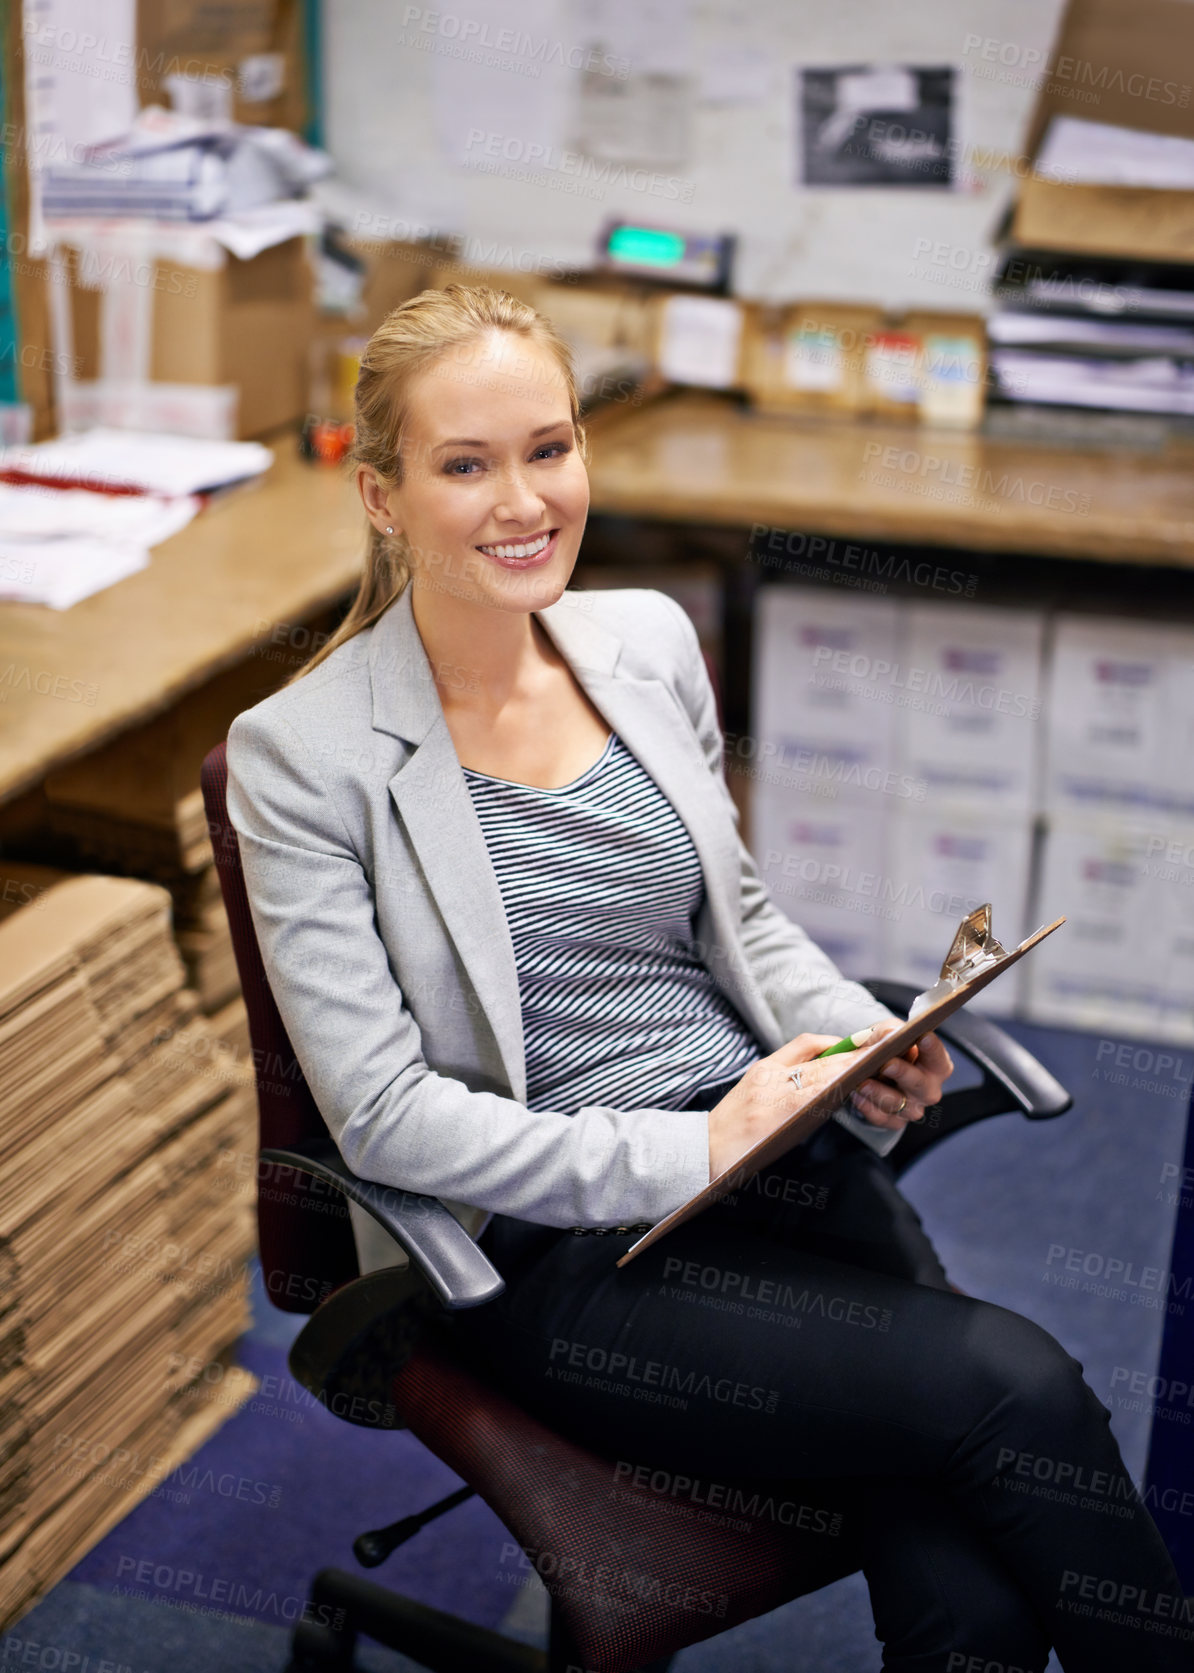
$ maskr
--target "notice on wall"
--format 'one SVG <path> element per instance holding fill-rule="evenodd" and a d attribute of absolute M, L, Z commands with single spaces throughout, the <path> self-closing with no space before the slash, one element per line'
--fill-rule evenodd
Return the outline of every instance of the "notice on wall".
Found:
<path fill-rule="evenodd" d="M 954 67 L 854 66 L 829 68 L 798 66 L 794 74 L 796 157 L 795 184 L 816 187 L 878 186 L 949 189 L 957 185 L 957 72 Z"/>

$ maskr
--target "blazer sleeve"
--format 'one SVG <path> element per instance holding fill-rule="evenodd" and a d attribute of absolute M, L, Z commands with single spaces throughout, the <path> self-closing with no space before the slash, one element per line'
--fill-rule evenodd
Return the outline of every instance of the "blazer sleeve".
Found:
<path fill-rule="evenodd" d="M 419 1025 L 404 1001 L 377 928 L 371 884 L 310 750 L 284 717 L 259 710 L 238 715 L 228 734 L 228 810 L 238 837 L 250 908 L 272 993 L 313 1096 L 347 1165 L 363 1178 L 556 1227 L 658 1220 L 709 1183 L 707 1116 L 703 1112 L 587 1107 L 575 1113 L 530 1110 L 512 1098 L 469 1088 L 462 1080 L 438 1073 L 423 1057 Z"/>
<path fill-rule="evenodd" d="M 742 939 L 749 965 L 786 1038 L 805 1032 L 844 1035 L 894 1015 L 860 984 L 845 977 L 808 934 L 774 903 L 743 840 L 739 834 Z M 684 641 L 677 692 L 698 737 L 709 768 L 724 794 L 728 813 L 737 831 L 740 817 L 725 782 L 722 735 L 715 698 L 696 632 L 688 615 L 676 601 L 660 593 L 677 618 Z M 903 1131 L 877 1127 L 860 1115 L 850 1103 L 835 1111 L 835 1118 L 882 1156 L 887 1154 L 901 1138 Z"/>

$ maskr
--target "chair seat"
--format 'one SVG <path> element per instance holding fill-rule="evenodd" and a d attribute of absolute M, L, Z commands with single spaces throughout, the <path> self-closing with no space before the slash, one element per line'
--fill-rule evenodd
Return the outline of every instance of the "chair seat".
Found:
<path fill-rule="evenodd" d="M 655 1471 L 654 1485 L 637 1485 L 627 1469 L 562 1437 L 473 1375 L 442 1341 L 426 1336 L 393 1380 L 393 1397 L 410 1431 L 478 1491 L 532 1561 L 592 1673 L 627 1673 L 857 1571 L 857 1520 L 818 1499 L 816 1482 L 720 1481 L 710 1503 L 708 1479 L 694 1484 L 695 1491 L 672 1492 L 677 1478 Z M 834 1483 L 833 1498 L 840 1502 L 840 1483 Z"/>

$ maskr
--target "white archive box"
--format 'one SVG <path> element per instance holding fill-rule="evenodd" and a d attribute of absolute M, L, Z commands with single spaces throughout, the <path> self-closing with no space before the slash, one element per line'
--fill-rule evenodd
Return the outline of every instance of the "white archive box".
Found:
<path fill-rule="evenodd" d="M 881 920 L 884 939 L 883 972 L 890 979 L 908 981 L 922 992 L 937 981 L 959 920 L 984 903 L 991 903 L 993 932 L 1005 948 L 1016 946 L 1032 926 L 1026 924 L 1035 828 L 1028 814 L 1004 819 L 996 812 L 956 808 L 936 812 L 909 806 L 897 810 L 889 824 L 884 898 L 890 909 Z M 1020 1008 L 1023 964 L 971 1000 L 973 1009 L 1007 1015 Z"/>
<path fill-rule="evenodd" d="M 1157 1026 L 1159 1040 L 1194 1046 L 1194 819 L 1187 817 L 1156 820 L 1145 841 L 1143 866 L 1150 921 L 1148 936 L 1160 979 Z"/>
<path fill-rule="evenodd" d="M 895 601 L 845 596 L 810 587 L 774 585 L 761 588 L 757 598 L 754 643 L 753 724 L 760 762 L 766 764 L 772 780 L 828 801 L 857 797 L 870 802 L 900 793 L 894 774 L 894 691 L 889 676 L 898 663 L 902 613 Z"/>
<path fill-rule="evenodd" d="M 1132 820 L 1159 812 L 1194 812 L 1194 759 L 1177 746 L 1194 744 L 1194 683 L 1189 664 L 1194 651 L 1194 634 L 1168 625 L 1071 616 L 1057 620 L 1047 701 L 1047 736 L 1044 799 L 1046 808 L 1064 818 L 1108 815 Z"/>
<path fill-rule="evenodd" d="M 1043 730 L 1042 665 L 1044 614 L 1040 611 L 963 604 L 927 603 L 907 607 L 897 703 L 897 763 L 903 771 L 926 784 L 926 805 L 936 807 L 953 804 L 996 806 L 1001 814 L 1035 812 Z"/>
<path fill-rule="evenodd" d="M 821 804 L 781 787 L 761 783 L 755 790 L 752 818 L 752 851 L 761 875 L 775 903 L 810 935 L 845 975 L 856 978 L 882 976 L 884 951 L 880 929 L 883 901 L 886 810 L 852 802 Z"/>
<path fill-rule="evenodd" d="M 1045 838 L 1034 911 L 1038 917 L 1066 916 L 1067 923 L 1026 962 L 1026 1014 L 1035 1021 L 1147 1038 L 1163 1038 L 1167 958 L 1157 941 L 1165 891 L 1157 888 L 1158 829 L 1147 821 L 1088 816 L 1080 820 L 1052 819 Z"/>

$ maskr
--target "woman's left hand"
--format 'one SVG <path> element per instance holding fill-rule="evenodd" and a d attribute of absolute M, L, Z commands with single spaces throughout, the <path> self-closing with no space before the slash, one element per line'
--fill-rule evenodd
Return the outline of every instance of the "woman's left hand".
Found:
<path fill-rule="evenodd" d="M 870 1125 L 901 1131 L 908 1122 L 922 1120 L 926 1109 L 934 1105 L 941 1099 L 943 1083 L 953 1071 L 954 1064 L 945 1047 L 935 1034 L 929 1033 L 909 1049 L 907 1053 L 884 1064 L 881 1073 L 891 1085 L 872 1079 L 866 1081 L 851 1096 L 851 1102 Z M 877 1025 L 887 1033 L 899 1025 L 895 1023 Z"/>

